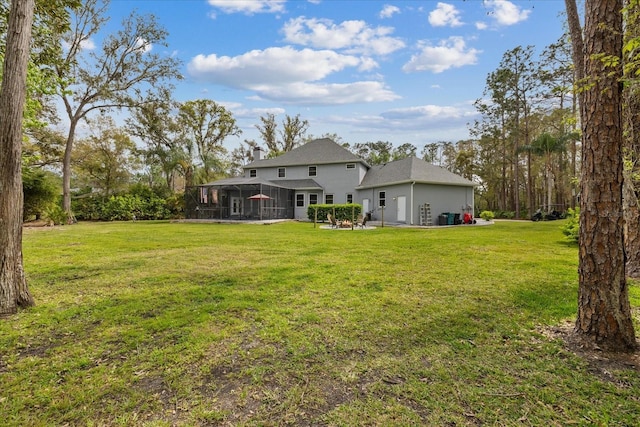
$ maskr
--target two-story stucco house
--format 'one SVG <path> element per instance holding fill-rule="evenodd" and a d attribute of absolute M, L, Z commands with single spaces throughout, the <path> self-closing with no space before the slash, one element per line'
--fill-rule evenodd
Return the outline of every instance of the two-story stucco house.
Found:
<path fill-rule="evenodd" d="M 307 219 L 307 209 L 310 204 L 330 204 L 359 203 L 372 220 L 382 219 L 386 222 L 422 225 L 437 224 L 439 215 L 443 213 L 455 213 L 472 212 L 474 204 L 474 183 L 458 175 L 414 157 L 407 158 L 380 165 L 370 166 L 362 159 L 330 139 L 325 138 L 311 141 L 278 157 L 267 159 L 263 158 L 261 149 L 254 152 L 254 161 L 244 167 L 244 176 L 220 180 L 189 189 L 186 197 L 188 218 L 215 219 Z"/>

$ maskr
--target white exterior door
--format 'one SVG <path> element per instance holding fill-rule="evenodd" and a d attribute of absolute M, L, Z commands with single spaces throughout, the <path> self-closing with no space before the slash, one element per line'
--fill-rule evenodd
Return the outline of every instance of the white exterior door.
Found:
<path fill-rule="evenodd" d="M 242 215 L 242 199 L 238 197 L 232 197 L 231 200 L 231 215 Z"/>
<path fill-rule="evenodd" d="M 397 199 L 397 221 L 400 222 L 406 222 L 406 196 L 398 196 Z"/>
<path fill-rule="evenodd" d="M 363 215 L 366 215 L 369 211 L 369 199 L 363 199 L 362 206 L 363 211 Z"/>

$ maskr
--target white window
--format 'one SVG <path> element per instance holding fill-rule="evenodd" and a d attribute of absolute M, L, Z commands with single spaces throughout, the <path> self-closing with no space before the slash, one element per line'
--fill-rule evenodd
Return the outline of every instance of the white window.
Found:
<path fill-rule="evenodd" d="M 309 204 L 318 204 L 318 194 L 312 193 L 314 194 L 309 194 Z"/>
<path fill-rule="evenodd" d="M 296 207 L 304 207 L 305 205 L 305 195 L 301 193 L 297 193 L 296 196 Z"/>
<path fill-rule="evenodd" d="M 351 203 L 353 203 L 353 194 L 349 193 L 346 196 L 346 202 L 350 204 Z"/>
<path fill-rule="evenodd" d="M 309 176 L 312 177 L 313 175 L 313 177 L 317 176 L 317 167 L 315 166 L 309 166 L 308 171 Z"/>
<path fill-rule="evenodd" d="M 325 204 L 334 204 L 334 195 L 332 194 L 326 194 L 325 197 Z"/>
<path fill-rule="evenodd" d="M 251 169 L 249 172 L 250 177 L 257 177 L 257 170 L 255 169 Z"/>
<path fill-rule="evenodd" d="M 356 168 L 356 164 L 354 163 L 350 163 L 346 164 L 346 170 L 354 169 Z"/>
<path fill-rule="evenodd" d="M 283 166 L 282 168 L 278 168 L 278 177 L 280 178 L 284 178 L 286 175 L 286 170 Z"/>

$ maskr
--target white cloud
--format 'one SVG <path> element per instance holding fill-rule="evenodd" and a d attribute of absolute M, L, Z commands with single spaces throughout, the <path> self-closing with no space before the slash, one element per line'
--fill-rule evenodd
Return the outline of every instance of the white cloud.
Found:
<path fill-rule="evenodd" d="M 429 22 L 432 26 L 439 27 L 448 26 L 453 27 L 457 27 L 463 25 L 460 19 L 460 13 L 456 7 L 452 5 L 445 3 L 439 2 L 434 10 L 430 12 L 428 18 Z"/>
<path fill-rule="evenodd" d="M 406 72 L 429 71 L 435 73 L 439 73 L 451 68 L 458 68 L 467 65 L 471 65 L 476 63 L 478 54 L 482 51 L 467 47 L 463 38 L 459 37 L 451 37 L 443 40 L 436 46 L 420 42 L 418 46 L 421 51 L 417 54 L 412 56 L 409 62 L 404 65 L 402 69 Z"/>
<path fill-rule="evenodd" d="M 95 50 L 96 46 L 96 45 L 93 39 L 87 39 L 83 41 L 82 41 L 80 45 L 83 50 Z"/>
<path fill-rule="evenodd" d="M 254 50 L 235 57 L 211 55 L 198 55 L 191 60 L 187 67 L 190 74 L 196 79 L 254 92 L 261 98 L 284 102 L 308 104 L 344 104 L 358 102 L 388 101 L 398 98 L 395 94 L 385 87 L 383 83 L 375 81 L 365 81 L 346 83 L 324 83 L 320 81 L 331 75 L 349 68 L 366 69 L 373 66 L 369 60 L 347 55 L 343 55 L 329 50 L 295 49 L 291 47 L 274 48 L 262 50 Z"/>
<path fill-rule="evenodd" d="M 141 38 L 137 38 L 136 43 L 135 50 L 139 50 L 143 53 L 145 53 L 150 52 L 153 48 L 153 44 Z"/>
<path fill-rule="evenodd" d="M 274 47 L 263 50 L 253 50 L 235 57 L 211 55 L 206 56 L 201 54 L 193 58 L 188 66 L 189 72 L 195 77 L 203 80 L 228 84 L 239 87 L 258 83 L 271 84 L 278 84 L 296 81 L 316 81 L 324 78 L 332 73 L 340 71 L 348 67 L 357 67 L 361 64 L 361 60 L 354 56 L 342 55 L 332 51 L 307 49 L 297 50 L 291 47 Z"/>
<path fill-rule="evenodd" d="M 371 55 L 386 55 L 403 48 L 406 44 L 400 39 L 389 36 L 395 31 L 390 27 L 383 27 L 371 28 L 363 21 L 357 20 L 345 21 L 339 24 L 327 19 L 308 19 L 304 17 L 298 17 L 287 22 L 282 30 L 285 36 L 285 40 L 291 43 L 323 49 L 339 49 L 349 53 L 359 53 Z"/>
<path fill-rule="evenodd" d="M 264 87 L 257 90 L 263 98 L 293 104 L 322 105 L 341 105 L 357 103 L 383 102 L 396 100 L 400 97 L 384 86 L 382 82 L 368 81 L 357 82 L 340 84 L 336 83 L 332 84 L 324 83 L 309 83 L 301 82 L 278 86 Z"/>
<path fill-rule="evenodd" d="M 388 110 L 377 114 L 327 117 L 326 121 L 334 124 L 347 126 L 352 133 L 371 134 L 372 130 L 382 139 L 389 138 L 396 141 L 401 140 L 416 140 L 420 144 L 439 141 L 454 141 L 469 138 L 467 124 L 473 121 L 478 115 L 477 111 L 472 104 L 456 106 L 424 105 Z"/>
<path fill-rule="evenodd" d="M 90 51 L 95 50 L 96 46 L 95 42 L 90 38 L 85 40 L 81 41 L 80 46 L 81 50 L 86 50 Z M 63 40 L 62 39 L 61 44 L 63 50 L 68 51 L 70 47 L 70 45 L 67 41 Z"/>
<path fill-rule="evenodd" d="M 387 126 L 409 130 L 418 130 L 440 128 L 443 130 L 464 128 L 466 124 L 472 121 L 479 113 L 472 107 L 429 105 L 423 105 L 413 107 L 393 109 L 380 114 Z"/>
<path fill-rule="evenodd" d="M 381 19 L 390 18 L 395 14 L 400 13 L 400 9 L 398 7 L 391 5 L 384 5 L 383 9 L 380 12 L 379 16 Z"/>
<path fill-rule="evenodd" d="M 479 21 L 475 23 L 475 27 L 479 30 L 485 30 L 489 27 L 488 26 L 485 22 Z"/>
<path fill-rule="evenodd" d="M 511 2 L 506 0 L 485 0 L 485 6 L 491 9 L 490 16 L 492 16 L 499 25 L 507 25 L 505 26 L 513 25 L 519 22 L 526 20 L 531 12 L 531 10 L 523 10 Z"/>
<path fill-rule="evenodd" d="M 404 108 L 393 109 L 381 114 L 385 118 L 393 120 L 413 120 L 417 119 L 433 121 L 433 120 L 440 121 L 442 120 L 457 119 L 464 116 L 465 112 L 459 108 L 449 106 L 427 105 Z"/>
<path fill-rule="evenodd" d="M 278 115 L 286 113 L 286 109 L 279 107 L 273 107 L 269 108 L 259 108 L 243 109 L 245 110 L 239 109 L 233 111 L 240 116 L 252 118 L 263 116 L 270 114 Z"/>
<path fill-rule="evenodd" d="M 286 0 L 208 0 L 209 5 L 210 5 L 221 10 L 225 13 L 242 13 L 250 15 L 258 13 L 276 13 L 283 12 Z"/>

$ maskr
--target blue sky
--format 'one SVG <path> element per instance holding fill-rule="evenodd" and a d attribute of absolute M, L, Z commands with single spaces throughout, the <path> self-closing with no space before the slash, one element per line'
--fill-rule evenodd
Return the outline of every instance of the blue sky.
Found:
<path fill-rule="evenodd" d="M 142 14 L 153 13 L 169 33 L 169 47 L 152 47 L 182 60 L 184 80 L 177 83 L 175 98 L 180 101 L 205 98 L 214 100 L 232 111 L 243 133 L 239 139 L 231 138 L 224 144 L 231 150 L 243 139 L 260 139 L 255 127 L 261 115 L 274 113 L 279 124 L 287 115 L 300 117 L 311 123 L 307 133 L 319 137 L 326 133 L 336 134 L 351 144 L 383 140 L 398 145 L 409 142 L 421 150 L 427 144 L 440 141 L 457 141 L 469 137 L 467 124 L 478 118 L 472 102 L 482 97 L 487 75 L 498 67 L 504 53 L 518 46 L 533 45 L 537 54 L 562 35 L 564 26 L 564 2 L 560 0 L 505 1 L 501 0 L 434 1 L 250 0 L 111 0 L 109 29 L 117 28 L 122 19 L 134 10 Z"/>

